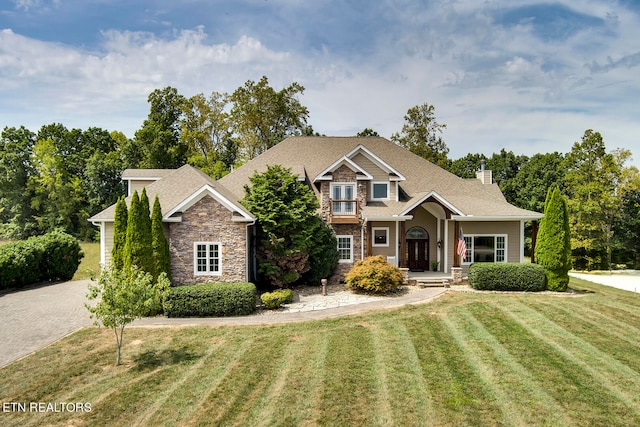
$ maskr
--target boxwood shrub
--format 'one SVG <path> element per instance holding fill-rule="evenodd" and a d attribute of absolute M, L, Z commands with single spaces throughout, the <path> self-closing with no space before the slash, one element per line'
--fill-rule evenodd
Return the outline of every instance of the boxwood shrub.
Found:
<path fill-rule="evenodd" d="M 256 286 L 252 283 L 220 283 L 218 284 L 202 284 L 173 287 L 169 290 L 164 302 L 164 314 L 168 317 L 213 317 L 247 315 L 254 312 L 256 305 Z"/>
<path fill-rule="evenodd" d="M 265 308 L 270 309 L 275 309 L 279 308 L 282 304 L 291 303 L 293 300 L 293 291 L 290 289 L 280 289 L 272 292 L 266 292 L 261 295 L 260 299 Z"/>
<path fill-rule="evenodd" d="M 0 289 L 13 287 L 17 288 L 42 281 L 70 280 L 75 273 L 83 256 L 79 242 L 72 236 L 60 231 L 55 231 L 41 236 L 34 236 L 26 240 L 13 242 L 0 246 Z"/>
<path fill-rule="evenodd" d="M 546 290 L 546 282 L 544 269 L 541 265 L 535 264 L 503 263 L 475 263 L 470 266 L 468 276 L 470 286 L 475 289 L 482 290 L 515 291 L 528 291 L 533 292 Z"/>

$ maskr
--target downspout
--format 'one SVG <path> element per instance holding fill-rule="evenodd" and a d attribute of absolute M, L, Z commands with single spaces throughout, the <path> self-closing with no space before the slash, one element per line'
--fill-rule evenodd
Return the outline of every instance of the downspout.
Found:
<path fill-rule="evenodd" d="M 524 256 L 525 230 L 525 224 L 524 220 L 521 220 L 520 223 L 520 261 L 518 262 L 523 263 L 524 261 Z"/>
<path fill-rule="evenodd" d="M 365 227 L 367 222 L 366 217 L 362 224 L 361 229 L 361 239 L 360 243 L 361 249 L 361 257 L 360 259 L 362 260 L 366 257 L 364 256 L 365 250 L 365 242 L 364 238 L 365 232 Z"/>
<path fill-rule="evenodd" d="M 256 219 L 251 222 L 246 224 L 246 256 L 247 258 L 245 275 L 247 283 L 252 281 L 251 273 L 256 271 L 254 248 L 255 246 L 255 239 L 256 235 L 255 226 L 251 229 L 252 231 L 250 236 L 249 228 L 256 224 Z M 251 244 L 253 241 L 253 245 Z"/>

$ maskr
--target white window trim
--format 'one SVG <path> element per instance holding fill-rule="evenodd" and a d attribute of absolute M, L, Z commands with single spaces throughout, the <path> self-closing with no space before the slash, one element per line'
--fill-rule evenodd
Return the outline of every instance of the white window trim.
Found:
<path fill-rule="evenodd" d="M 348 201 L 353 200 L 353 212 L 349 212 L 342 209 L 338 211 L 333 211 L 333 215 L 355 215 L 357 211 L 357 186 L 355 182 L 331 182 L 330 185 L 330 194 L 329 196 L 330 202 L 339 201 Z M 351 186 L 352 188 L 353 199 L 333 199 L 334 192 L 334 188 L 338 186 L 342 187 L 347 186 Z M 340 206 L 344 206 L 341 203 Z"/>
<path fill-rule="evenodd" d="M 389 227 L 372 227 L 372 237 L 371 235 L 372 241 L 372 246 L 375 247 L 389 247 Z M 375 234 L 376 230 L 381 230 L 385 231 L 386 235 L 386 243 L 384 244 L 376 244 L 375 239 Z"/>
<path fill-rule="evenodd" d="M 339 263 L 352 263 L 354 255 L 353 250 L 353 236 L 351 235 L 336 235 L 336 237 L 338 244 L 338 250 L 340 249 L 339 245 L 339 241 L 341 238 L 344 239 L 349 239 L 350 245 L 350 249 L 349 247 L 350 253 L 350 258 L 348 259 L 339 259 Z"/>
<path fill-rule="evenodd" d="M 467 245 L 467 254 L 471 261 L 466 261 L 462 260 L 461 263 L 463 265 L 470 265 L 474 263 L 475 248 L 474 247 L 474 237 L 494 237 L 494 260 L 498 259 L 497 258 L 497 252 L 498 250 L 496 240 L 497 237 L 504 237 L 504 261 L 494 261 L 494 263 L 501 262 L 508 262 L 508 234 L 464 234 L 465 239 L 467 237 L 471 238 L 471 243 Z"/>
<path fill-rule="evenodd" d="M 198 241 L 200 242 L 194 242 L 193 250 L 194 276 L 218 276 L 222 275 L 222 246 L 221 242 Z M 207 271 L 202 272 L 198 270 L 198 255 L 197 251 L 198 245 L 207 245 Z M 208 256 L 210 248 L 210 245 L 218 245 L 218 271 L 212 272 L 208 270 L 210 258 Z"/>
<path fill-rule="evenodd" d="M 371 182 L 371 188 L 370 186 L 371 192 L 371 196 L 370 200 L 374 201 L 385 200 L 389 200 L 390 198 L 390 183 L 386 181 L 373 181 L 375 182 Z M 377 184 L 382 184 L 386 185 L 386 189 L 387 189 L 385 197 L 379 198 L 374 197 L 374 186 Z"/>

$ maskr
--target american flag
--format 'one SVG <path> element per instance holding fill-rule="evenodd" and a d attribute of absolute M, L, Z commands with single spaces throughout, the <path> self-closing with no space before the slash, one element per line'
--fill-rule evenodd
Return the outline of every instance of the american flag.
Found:
<path fill-rule="evenodd" d="M 459 239 L 457 247 L 456 252 L 461 258 L 463 262 L 466 257 L 467 249 L 466 243 L 462 229 L 460 229 L 459 235 Z"/>

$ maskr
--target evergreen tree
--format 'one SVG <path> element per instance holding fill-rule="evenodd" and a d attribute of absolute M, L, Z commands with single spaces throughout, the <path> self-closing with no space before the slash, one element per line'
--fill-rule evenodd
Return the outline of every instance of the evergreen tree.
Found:
<path fill-rule="evenodd" d="M 153 206 L 151 219 L 152 223 L 151 229 L 152 233 L 152 249 L 154 269 L 153 273 L 154 281 L 161 273 L 165 273 L 170 277 L 170 261 L 169 246 L 163 232 L 162 215 L 161 206 L 158 198 L 156 194 Z"/>
<path fill-rule="evenodd" d="M 149 216 L 148 199 L 146 196 L 146 191 L 143 190 L 143 197 L 147 202 L 145 207 L 142 200 L 135 191 L 132 197 L 128 214 L 126 238 L 124 256 L 124 267 L 127 271 L 134 265 L 143 271 L 148 272 L 153 272 L 153 262 L 151 246 L 151 221 Z"/>
<path fill-rule="evenodd" d="M 245 186 L 245 196 L 242 202 L 258 219 L 257 250 L 258 270 L 263 280 L 276 287 L 287 287 L 295 285 L 304 279 L 303 275 L 309 272 L 308 278 L 314 280 L 331 275 L 337 264 L 337 243 L 331 230 L 325 230 L 322 220 L 317 216 L 318 202 L 312 190 L 293 175 L 290 169 L 286 169 L 279 165 L 269 166 L 263 174 L 255 173 L 250 179 L 251 187 Z M 319 270 L 312 272 L 312 267 Z"/>
<path fill-rule="evenodd" d="M 569 217 L 566 199 L 561 194 L 559 188 L 555 187 L 553 190 L 549 190 L 545 203 L 545 214 L 540 223 L 535 254 L 536 261 L 545 268 L 545 273 L 547 277 L 547 289 L 555 291 L 565 291 L 569 281 L 568 271 L 571 267 L 571 247 Z"/>
<path fill-rule="evenodd" d="M 115 211 L 113 237 L 112 260 L 113 267 L 116 269 L 122 269 L 124 266 L 124 254 L 126 241 L 128 212 L 126 204 L 123 197 L 122 197 L 117 200 Z"/>

